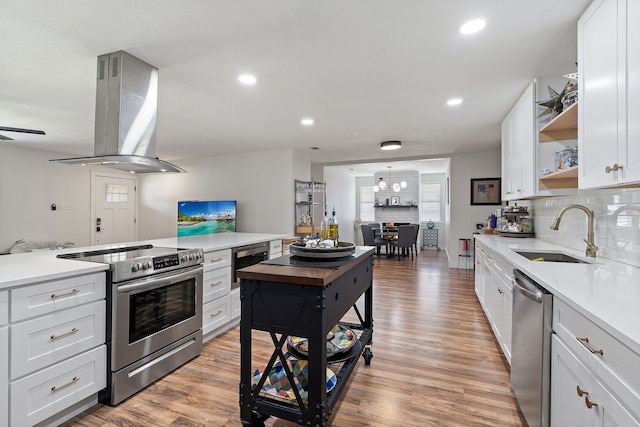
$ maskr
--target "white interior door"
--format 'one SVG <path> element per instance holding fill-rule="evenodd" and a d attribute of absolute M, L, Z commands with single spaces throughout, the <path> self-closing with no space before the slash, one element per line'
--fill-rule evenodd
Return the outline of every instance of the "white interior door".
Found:
<path fill-rule="evenodd" d="M 92 173 L 92 226 L 91 237 L 92 245 L 96 245 L 129 242 L 136 240 L 136 209 L 137 203 L 136 178 L 121 177 L 99 173 Z"/>

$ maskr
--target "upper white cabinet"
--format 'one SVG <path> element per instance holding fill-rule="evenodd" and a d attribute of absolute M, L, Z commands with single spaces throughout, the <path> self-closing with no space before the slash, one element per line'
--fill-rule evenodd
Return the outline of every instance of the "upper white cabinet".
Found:
<path fill-rule="evenodd" d="M 578 22 L 578 60 L 580 107 L 578 116 L 579 140 L 579 187 L 583 189 L 622 185 L 640 182 L 640 125 L 637 119 L 640 114 L 640 29 L 637 24 L 640 14 L 640 2 L 633 0 L 595 0 Z"/>
<path fill-rule="evenodd" d="M 534 100 L 535 84 L 533 81 L 528 87 L 502 123 L 502 200 L 516 200 L 534 196 L 536 191 L 535 184 L 535 104 Z"/>

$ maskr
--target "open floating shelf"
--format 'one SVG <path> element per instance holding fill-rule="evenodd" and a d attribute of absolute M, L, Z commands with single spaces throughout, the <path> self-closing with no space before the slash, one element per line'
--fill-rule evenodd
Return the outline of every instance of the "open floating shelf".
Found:
<path fill-rule="evenodd" d="M 552 120 L 539 131 L 539 142 L 546 142 L 571 139 L 576 139 L 578 135 L 578 103 L 576 102 L 568 107 L 560 114 Z"/>
<path fill-rule="evenodd" d="M 539 178 L 539 189 L 545 189 L 570 188 L 578 188 L 578 165 L 569 168 L 557 171 Z"/>

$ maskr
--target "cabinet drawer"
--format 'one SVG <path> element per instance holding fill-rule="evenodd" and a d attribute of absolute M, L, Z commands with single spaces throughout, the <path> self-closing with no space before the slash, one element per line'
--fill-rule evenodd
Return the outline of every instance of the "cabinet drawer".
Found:
<path fill-rule="evenodd" d="M 6 291 L 0 291 L 0 326 L 8 323 L 9 319 L 8 312 L 9 314 L 9 302 L 8 291 L 4 290 Z"/>
<path fill-rule="evenodd" d="M 231 291 L 231 268 L 228 266 L 223 268 L 213 270 L 205 272 L 203 276 L 203 304 L 226 295 Z"/>
<path fill-rule="evenodd" d="M 230 299 L 228 295 L 203 305 L 203 335 L 205 335 L 230 321 Z"/>
<path fill-rule="evenodd" d="M 282 256 L 282 241 L 281 239 L 279 240 L 273 240 L 269 242 L 269 257 L 270 259 L 275 258 Z"/>
<path fill-rule="evenodd" d="M 89 302 L 105 298 L 105 273 L 101 273 L 79 276 L 27 286 L 11 290 L 10 300 L 11 310 L 11 321 L 14 322 L 59 310 L 77 306 Z"/>
<path fill-rule="evenodd" d="M 555 297 L 553 313 L 553 328 L 556 333 L 577 356 L 584 365 L 589 369 L 618 396 L 622 404 L 631 410 L 636 417 L 640 418 L 640 377 L 637 370 L 640 365 L 640 356 L 614 338 L 598 326 L 559 299 Z M 587 345 L 596 352 L 592 353 L 587 347 Z M 601 349 L 602 354 L 598 354 Z"/>
<path fill-rule="evenodd" d="M 214 269 L 222 267 L 231 265 L 231 252 L 230 248 L 225 250 L 206 252 L 204 254 L 204 268 L 205 272 Z"/>
<path fill-rule="evenodd" d="M 231 291 L 230 295 L 231 305 L 231 319 L 235 319 L 239 317 L 240 317 L 241 313 L 240 294 L 240 288 L 236 288 Z"/>
<path fill-rule="evenodd" d="M 14 382 L 10 385 L 10 412 L 11 416 L 10 425 L 15 426 L 22 426 L 33 425 L 57 413 L 106 387 L 106 347 L 103 345 L 97 348 L 72 358 Z"/>
<path fill-rule="evenodd" d="M 15 379 L 32 372 L 97 346 L 105 343 L 105 308 L 106 302 L 103 300 L 12 325 L 10 335 L 11 378 Z"/>

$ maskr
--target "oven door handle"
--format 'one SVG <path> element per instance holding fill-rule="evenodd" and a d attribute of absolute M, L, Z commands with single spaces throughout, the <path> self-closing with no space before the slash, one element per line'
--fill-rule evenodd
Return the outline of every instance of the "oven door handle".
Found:
<path fill-rule="evenodd" d="M 123 294 L 142 291 L 157 288 L 193 278 L 203 273 L 203 266 L 198 266 L 179 273 L 168 273 L 162 277 L 152 278 L 146 278 L 142 281 L 138 281 L 129 284 L 119 285 L 117 289 L 117 294 Z"/>

